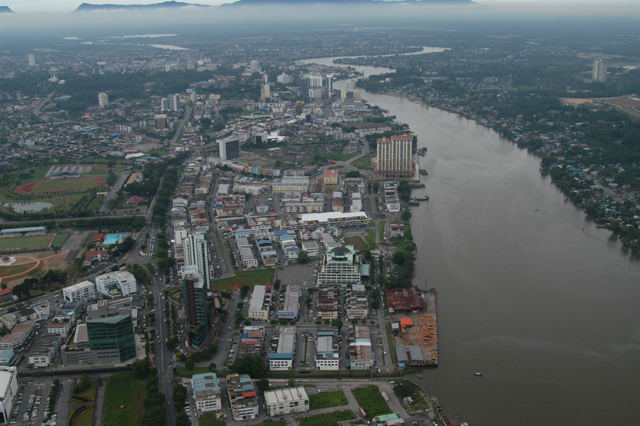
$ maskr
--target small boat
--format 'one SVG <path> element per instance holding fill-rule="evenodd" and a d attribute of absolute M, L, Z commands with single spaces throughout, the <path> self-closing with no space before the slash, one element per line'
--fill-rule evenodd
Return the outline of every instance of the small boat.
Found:
<path fill-rule="evenodd" d="M 474 375 L 477 377 L 482 377 L 483 375 L 483 373 L 479 371 L 478 372 L 474 372 Z"/>
<path fill-rule="evenodd" d="M 416 376 L 417 378 L 421 379 L 424 377 L 422 375 L 418 373 Z"/>
<path fill-rule="evenodd" d="M 423 168 L 419 169 L 419 173 L 422 175 L 428 175 L 428 171 L 425 169 L 421 169 Z"/>

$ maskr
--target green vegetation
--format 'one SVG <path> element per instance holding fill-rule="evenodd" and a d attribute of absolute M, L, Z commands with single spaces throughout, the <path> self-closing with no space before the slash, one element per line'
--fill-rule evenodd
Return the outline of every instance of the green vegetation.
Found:
<path fill-rule="evenodd" d="M 47 245 L 51 236 L 49 233 L 44 235 L 39 235 L 19 237 L 5 238 L 0 238 L 0 250 L 29 250 L 47 248 Z"/>
<path fill-rule="evenodd" d="M 54 193 L 59 192 L 63 193 L 74 192 L 83 192 L 95 187 L 100 183 L 104 186 L 103 180 L 99 180 L 96 178 L 87 178 L 81 177 L 79 178 L 58 179 L 50 180 L 42 180 L 36 181 L 31 189 L 30 193 L 36 195 L 43 193 Z"/>
<path fill-rule="evenodd" d="M 7 266 L 0 267 L 0 277 L 6 277 L 24 272 L 33 267 L 34 263 L 32 261 L 31 263 L 27 263 L 19 265 L 15 265 Z"/>
<path fill-rule="evenodd" d="M 128 372 L 119 372 L 111 375 L 108 379 L 105 391 L 104 404 L 103 424 L 106 426 L 135 425 L 140 424 L 142 418 L 143 408 L 143 402 L 145 395 L 145 380 L 134 378 L 132 374 Z"/>
<path fill-rule="evenodd" d="M 387 414 L 391 412 L 383 398 L 377 386 L 372 385 L 354 389 L 353 393 L 360 406 L 366 413 L 368 418 L 370 419 L 378 415 Z"/>
<path fill-rule="evenodd" d="M 345 238 L 345 242 L 349 245 L 351 245 L 357 250 L 364 250 L 368 249 L 369 245 L 368 244 L 362 237 L 358 236 L 351 236 Z"/>
<path fill-rule="evenodd" d="M 91 426 L 93 422 L 94 412 L 94 408 L 96 393 L 96 388 L 97 384 L 96 380 L 84 375 L 77 382 L 73 388 L 73 394 L 69 414 L 68 424 L 71 426 Z"/>
<path fill-rule="evenodd" d="M 393 336 L 390 322 L 386 322 L 387 337 L 390 354 L 391 359 L 393 364 L 397 365 L 398 361 L 397 360 L 397 355 L 396 348 Z"/>
<path fill-rule="evenodd" d="M 217 417 L 216 413 L 206 413 L 208 414 L 204 414 L 198 418 L 198 421 L 201 426 L 224 426 L 227 424 L 222 420 L 217 418 Z"/>
<path fill-rule="evenodd" d="M 368 248 L 371 250 L 377 248 L 376 239 L 376 229 L 373 227 L 369 229 L 368 234 L 366 239 L 367 239 Z"/>
<path fill-rule="evenodd" d="M 350 410 L 341 411 L 313 416 L 300 419 L 300 426 L 331 426 L 336 425 L 340 422 L 356 418 Z"/>
<path fill-rule="evenodd" d="M 64 243 L 68 237 L 69 234 L 63 233 L 56 233 L 56 234 L 51 244 L 52 249 L 53 248 L 61 248 Z"/>
<path fill-rule="evenodd" d="M 379 240 L 383 241 L 385 239 L 384 237 L 384 233 L 385 225 L 386 221 L 383 220 L 378 223 L 378 235 Z"/>
<path fill-rule="evenodd" d="M 346 405 L 348 402 L 342 390 L 337 390 L 339 391 L 319 393 L 314 395 L 309 396 L 310 404 L 310 410 Z"/>
<path fill-rule="evenodd" d="M 227 278 L 213 281 L 212 286 L 214 291 L 231 291 L 246 286 L 250 288 L 256 285 L 265 284 L 269 284 L 273 282 L 273 278 L 275 274 L 275 269 L 256 269 L 258 270 L 241 271 L 236 273 L 234 277 Z"/>
<path fill-rule="evenodd" d="M 357 160 L 353 161 L 352 165 L 360 169 L 370 169 L 371 167 L 371 162 L 373 158 L 373 155 L 367 155 Z"/>
<path fill-rule="evenodd" d="M 265 377 L 267 372 L 266 362 L 263 356 L 256 354 L 254 355 L 247 355 L 241 358 L 237 358 L 233 364 L 230 369 L 234 372 L 241 374 L 247 374 L 254 378 L 258 378 Z"/>

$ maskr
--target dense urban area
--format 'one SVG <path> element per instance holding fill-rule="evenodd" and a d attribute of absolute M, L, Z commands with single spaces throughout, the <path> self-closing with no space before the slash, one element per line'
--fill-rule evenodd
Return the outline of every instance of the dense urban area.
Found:
<path fill-rule="evenodd" d="M 145 34 L 87 40 L 71 36 L 52 41 L 49 49 L 14 49 L 0 57 L 0 282 L 0 421 L 22 424 L 115 425 L 133 424 L 208 425 L 269 422 L 275 425 L 366 424 L 457 425 L 464 421 L 444 415 L 438 399 L 404 375 L 439 365 L 437 291 L 414 277 L 416 251 L 410 227 L 411 207 L 428 201 L 428 171 L 419 164 L 430 152 L 418 146 L 413 130 L 385 111 L 362 100 L 362 90 L 395 93 L 472 118 L 541 157 L 541 170 L 599 225 L 608 228 L 632 256 L 640 255 L 639 99 L 638 40 L 619 45 L 517 36 L 481 36 L 441 31 L 332 31 L 261 38 L 235 36 L 207 41 L 170 34 Z M 352 55 L 337 62 L 398 69 L 358 81 L 355 89 L 337 88 L 337 81 L 362 77 L 351 68 L 317 65 L 301 59 Z M 440 46 L 441 52 L 420 54 L 422 46 Z"/>

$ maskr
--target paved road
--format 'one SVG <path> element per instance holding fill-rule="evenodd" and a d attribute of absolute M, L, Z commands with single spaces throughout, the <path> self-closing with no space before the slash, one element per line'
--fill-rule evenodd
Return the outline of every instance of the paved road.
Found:
<path fill-rule="evenodd" d="M 105 197 L 101 206 L 99 210 L 102 214 L 108 211 L 108 205 L 109 201 L 115 199 L 117 196 L 119 191 L 125 182 L 128 177 L 130 173 L 128 172 L 124 172 L 120 174 L 108 193 Z"/>
<path fill-rule="evenodd" d="M 106 383 L 106 378 L 100 376 L 97 380 L 96 395 L 94 407 L 94 413 L 93 426 L 102 426 L 103 413 L 104 407 L 104 395 Z"/>

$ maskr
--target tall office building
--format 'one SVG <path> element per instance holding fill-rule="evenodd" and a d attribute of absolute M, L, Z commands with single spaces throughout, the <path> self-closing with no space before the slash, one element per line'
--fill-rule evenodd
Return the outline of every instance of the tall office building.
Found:
<path fill-rule="evenodd" d="M 270 85 L 269 83 L 265 83 L 261 88 L 261 100 L 265 100 L 270 98 L 271 97 L 270 90 Z"/>
<path fill-rule="evenodd" d="M 307 75 L 302 77 L 301 82 L 301 97 L 306 98 L 310 97 L 310 94 L 313 89 L 323 88 L 323 80 L 322 76 L 314 75 Z"/>
<path fill-rule="evenodd" d="M 210 263 L 206 237 L 204 233 L 191 233 L 183 240 L 184 258 L 184 266 L 185 270 L 189 268 L 195 268 L 202 277 L 205 287 L 209 289 L 210 277 Z"/>
<path fill-rule="evenodd" d="M 325 87 L 326 85 L 328 93 L 330 96 L 333 92 L 333 75 L 330 74 L 325 77 L 325 83 L 326 81 Z"/>
<path fill-rule="evenodd" d="M 195 268 L 188 268 L 183 275 L 183 290 L 182 288 L 186 327 L 188 332 L 189 344 L 196 349 L 200 349 L 204 344 L 206 340 L 209 326 L 209 313 L 206 300 L 206 287 L 202 277 Z"/>
<path fill-rule="evenodd" d="M 593 61 L 592 81 L 597 82 L 606 82 L 607 72 L 607 67 L 606 62 L 600 58 Z"/>
<path fill-rule="evenodd" d="M 98 95 L 98 103 L 101 108 L 106 108 L 104 107 L 108 106 L 109 102 L 108 94 L 104 92 L 100 92 Z"/>
<path fill-rule="evenodd" d="M 230 160 L 239 157 L 240 153 L 239 145 L 239 141 L 236 139 L 228 140 L 230 139 L 223 139 L 218 141 L 219 155 L 222 160 Z"/>
<path fill-rule="evenodd" d="M 31 67 L 36 66 L 36 61 L 35 56 L 33 53 L 29 53 L 27 56 L 28 63 L 29 64 L 27 65 Z"/>
<path fill-rule="evenodd" d="M 96 310 L 88 311 L 87 327 L 89 346 L 92 351 L 99 351 L 100 357 L 111 360 L 115 358 L 122 362 L 129 360 L 136 356 L 136 350 L 134 336 L 133 325 L 130 307 L 119 308 L 119 307 L 99 306 Z"/>
<path fill-rule="evenodd" d="M 389 138 L 385 137 L 377 139 L 377 149 L 375 171 L 377 177 L 381 179 L 408 179 L 414 177 L 415 172 L 412 154 L 413 136 L 408 134 L 403 135 L 394 135 Z"/>

